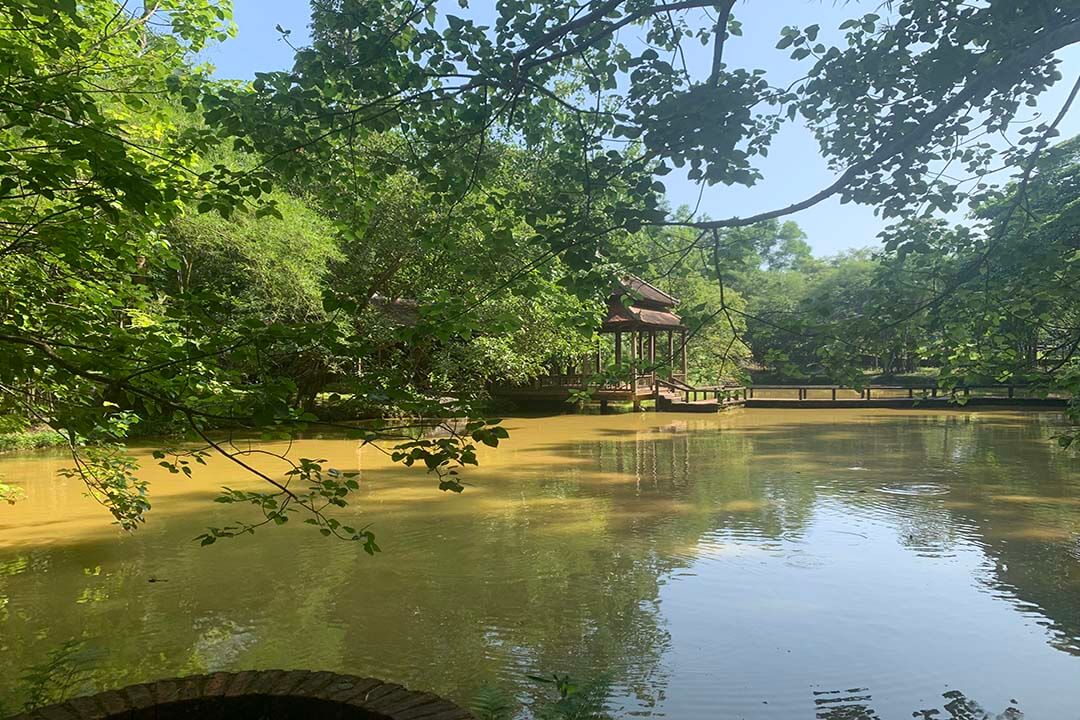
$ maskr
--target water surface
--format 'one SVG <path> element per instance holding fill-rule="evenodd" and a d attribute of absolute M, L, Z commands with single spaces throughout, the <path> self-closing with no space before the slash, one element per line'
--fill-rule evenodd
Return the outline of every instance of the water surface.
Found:
<path fill-rule="evenodd" d="M 294 457 L 324 458 L 336 468 L 361 471 L 362 489 L 352 520 L 372 523 L 384 552 L 374 558 L 298 523 L 202 548 L 191 541 L 207 527 L 253 517 L 245 509 L 211 503 L 218 486 L 258 487 L 226 462 L 214 461 L 189 480 L 168 474 L 143 457 L 155 504 L 145 527 L 131 536 L 120 533 L 77 483 L 55 476 L 65 458 L 50 454 L 0 458 L 0 474 L 26 491 L 21 504 L 0 508 L 0 697 L 11 694 L 20 674 L 72 638 L 96 651 L 90 686 L 105 687 L 216 669 L 303 667 L 378 676 L 466 702 L 481 684 L 500 685 L 531 701 L 537 688 L 524 675 L 556 672 L 611 680 L 611 703 L 619 714 L 645 717 L 850 720 L 859 718 L 968 717 L 1022 711 L 1025 718 L 1080 719 L 1080 463 L 1048 440 L 1063 423 L 1058 414 L 868 410 L 744 410 L 713 417 L 658 414 L 507 419 L 512 438 L 496 451 L 484 451 L 463 495 L 440 493 L 424 471 L 391 467 L 382 454 L 342 439 L 304 440 L 293 447 Z"/>

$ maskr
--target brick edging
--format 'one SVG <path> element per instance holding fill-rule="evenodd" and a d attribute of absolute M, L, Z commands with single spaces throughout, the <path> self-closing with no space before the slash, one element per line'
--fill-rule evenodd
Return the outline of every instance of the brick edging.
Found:
<path fill-rule="evenodd" d="M 266 700 L 274 708 L 274 701 L 305 702 L 336 705 L 343 711 L 356 711 L 356 716 L 382 720 L 473 720 L 470 713 L 451 702 L 431 693 L 411 691 L 399 685 L 375 679 L 321 671 L 297 670 L 266 670 L 262 671 L 223 672 L 180 678 L 171 678 L 77 698 L 15 716 L 9 720 L 143 720 L 157 717 L 156 708 L 175 707 L 218 699 L 223 704 L 232 699 Z"/>

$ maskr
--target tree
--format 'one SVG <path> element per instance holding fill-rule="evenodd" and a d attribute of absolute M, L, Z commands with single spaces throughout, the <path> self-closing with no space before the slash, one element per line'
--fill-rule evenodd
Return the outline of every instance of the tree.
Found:
<path fill-rule="evenodd" d="M 205 0 L 170 0 L 134 10 L 111 0 L 58 4 L 28 0 L 6 4 L 0 12 L 4 33 L 0 61 L 6 72 L 0 107 L 0 161 L 3 165 L 0 200 L 0 275 L 3 279 L 0 378 L 5 405 L 62 431 L 71 445 L 75 473 L 124 528 L 136 528 L 149 508 L 146 485 L 136 475 L 137 467 L 119 445 L 139 423 L 182 422 L 205 442 L 204 450 L 157 454 L 172 471 L 189 474 L 208 449 L 217 451 L 246 466 L 243 452 L 230 451 L 206 434 L 221 423 L 251 428 L 298 427 L 305 417 L 292 380 L 275 368 L 260 367 L 260 358 L 283 343 L 305 346 L 327 326 L 310 322 L 299 328 L 252 317 L 240 323 L 222 322 L 224 307 L 212 289 L 179 287 L 163 297 L 153 279 L 184 268 L 165 237 L 187 208 L 229 216 L 258 206 L 256 218 L 281 212 L 263 197 L 270 188 L 268 173 L 251 163 L 199 169 L 200 154 L 218 152 L 228 133 L 191 115 L 206 77 L 186 61 L 207 42 L 230 33 L 228 7 Z M 259 524 L 286 522 L 291 512 L 302 511 L 325 533 L 363 541 L 369 551 L 376 550 L 371 532 L 344 527 L 327 515 L 355 485 L 355 481 L 325 475 L 317 462 L 290 461 L 284 480 L 257 472 L 271 487 L 268 493 L 227 494 L 223 500 L 255 504 L 264 515 Z M 439 442 L 415 444 L 406 454 L 445 475 L 445 466 L 468 458 L 473 437 L 497 444 L 499 435 L 482 422 Z M 228 528 L 212 528 L 203 541 L 252 530 L 255 524 L 242 522 Z M 353 431 L 364 439 L 400 436 L 400 432 L 367 429 Z"/>
<path fill-rule="evenodd" d="M 183 66 L 183 56 L 229 34 L 228 9 L 204 0 L 172 0 L 135 12 L 108 0 L 75 3 L 16 0 L 0 9 L 0 23 L 4 28 L 0 64 L 5 70 L 0 102 L 0 302 L 0 341 L 5 349 L 0 360 L 0 391 L 6 405 L 65 431 L 73 447 L 83 437 L 109 441 L 122 438 L 137 417 L 130 411 L 134 404 L 170 406 L 189 394 L 204 395 L 216 380 L 210 372 L 163 377 L 154 369 L 179 366 L 192 354 L 211 356 L 213 348 L 186 339 L 183 319 L 164 314 L 142 279 L 150 267 L 176 262 L 158 233 L 179 212 L 185 198 L 198 196 L 225 209 L 242 202 L 245 193 L 258 191 L 257 176 L 225 186 L 212 183 L 229 175 L 221 171 L 202 177 L 187 166 L 190 158 L 208 145 L 206 132 L 178 129 L 170 103 L 154 102 L 153 96 L 173 87 L 178 95 L 199 75 Z M 102 451 L 94 458 L 76 458 L 94 496 L 108 505 L 122 526 L 134 527 L 147 507 L 143 487 L 114 452 Z M 149 24 L 165 16 L 167 32 L 155 32 Z"/>
<path fill-rule="evenodd" d="M 1005 2 L 974 7 L 959 1 L 906 0 L 895 4 L 887 17 L 867 13 L 842 24 L 846 47 L 820 42 L 820 27 L 785 28 L 777 47 L 789 50 L 794 61 L 814 60 L 805 79 L 788 88 L 772 87 L 761 71 L 728 67 L 722 51 L 739 29 L 732 17 L 734 2 L 722 3 L 712 20 L 704 11 L 716 5 L 705 0 L 675 3 L 596 1 L 573 12 L 567 3 L 501 3 L 491 28 L 468 16 L 441 12 L 433 5 L 341 1 L 315 3 L 313 47 L 298 52 L 295 71 L 259 76 L 254 97 L 229 94 L 219 100 L 214 117 L 253 128 L 252 139 L 281 167 L 300 156 L 307 173 L 330 175 L 310 158 L 324 160 L 342 147 L 339 139 L 397 127 L 410 140 L 415 164 L 436 189 L 451 193 L 484 181 L 484 169 L 476 154 L 495 129 L 531 147 L 546 147 L 559 161 L 568 202 L 537 207 L 537 217 L 560 219 L 542 224 L 552 246 L 567 250 L 593 241 L 570 237 L 613 185 L 629 188 L 630 196 L 610 206 L 611 218 L 630 230 L 643 223 L 672 223 L 706 229 L 743 227 L 796 212 L 831 196 L 878 205 L 890 217 L 922 202 L 947 211 L 963 201 L 963 193 L 942 175 L 926 180 L 938 163 L 962 163 L 972 175 L 989 168 L 994 151 L 974 134 L 1001 130 L 1014 121 L 1020 100 L 1030 101 L 1060 78 L 1052 53 L 1080 40 L 1080 10 L 1071 2 L 1044 3 L 1036 7 Z M 697 221 L 667 216 L 654 193 L 664 189 L 653 177 L 687 165 L 690 177 L 711 183 L 752 184 L 759 178 L 752 159 L 765 153 L 779 125 L 800 116 L 818 136 L 823 154 L 842 171 L 835 183 L 806 199 L 756 216 Z M 681 44 L 692 37 L 713 44 L 714 58 L 708 77 L 692 77 L 679 63 Z M 280 133 L 281 109 L 310 122 Z M 638 28 L 645 41 L 627 41 L 617 31 Z"/>
<path fill-rule="evenodd" d="M 990 197 L 974 214 L 976 228 L 958 227 L 920 221 L 899 224 L 891 229 L 886 247 L 890 250 L 878 284 L 887 287 L 902 283 L 911 289 L 906 298 L 884 294 L 879 305 L 896 326 L 908 325 L 923 333 L 922 353 L 941 366 L 944 383 L 991 381 L 1031 384 L 1045 392 L 1061 392 L 1072 398 L 1069 415 L 1077 419 L 1080 335 L 1080 277 L 1077 261 L 1080 245 L 1076 211 L 1080 197 L 1080 141 L 1075 138 L 1051 148 L 1031 164 L 1018 181 Z M 1073 442 L 1072 434 L 1061 438 L 1065 446 Z"/>
<path fill-rule="evenodd" d="M 956 164 L 975 177 L 986 173 L 999 153 L 980 136 L 1015 126 L 1020 102 L 1029 103 L 1061 77 L 1052 54 L 1080 39 L 1080 11 L 1073 2 L 1043 3 L 1037 8 L 997 2 L 985 6 L 912 0 L 889 5 L 887 15 L 864 14 L 841 24 L 842 43 L 828 45 L 821 27 L 784 28 L 777 47 L 810 64 L 806 77 L 786 89 L 772 86 L 761 71 L 728 66 L 723 49 L 740 33 L 733 2 L 627 3 L 598 1 L 576 10 L 565 4 L 501 3 L 491 26 L 476 12 L 447 13 L 432 5 L 339 1 L 314 4 L 314 46 L 298 53 L 294 71 L 260 76 L 254 98 L 229 94 L 215 101 L 215 118 L 254 128 L 251 141 L 282 170 L 315 178 L 358 137 L 394 128 L 407 138 L 417 177 L 452 200 L 488 182 L 484 150 L 496 134 L 550 158 L 565 192 L 526 198 L 537 235 L 575 269 L 613 260 L 609 237 L 647 225 L 676 225 L 704 231 L 691 245 L 712 249 L 715 281 L 725 274 L 732 285 L 747 266 L 735 229 L 751 229 L 833 197 L 877 205 L 886 217 L 899 217 L 912 209 L 953 210 L 966 201 L 982 204 L 984 187 L 969 192 L 943 171 Z M 801 118 L 817 135 L 823 155 L 840 171 L 837 181 L 806 199 L 755 216 L 714 219 L 669 214 L 658 197 L 664 186 L 654 178 L 685 166 L 690 178 L 707 183 L 752 184 L 760 177 L 752 162 L 765 153 L 780 125 Z M 1005 158 L 1020 167 L 1054 135 L 1056 122 L 1027 126 L 1027 140 Z M 712 45 L 714 59 L 706 76 L 694 77 L 680 59 L 690 37 Z M 791 235 L 764 260 L 776 267 L 809 263 L 805 245 Z M 276 133 L 279 115 L 269 112 L 288 98 L 295 116 L 318 121 L 316 132 Z M 910 365 L 910 340 L 902 348 L 871 350 Z M 639 40 L 618 31 L 636 29 Z"/>

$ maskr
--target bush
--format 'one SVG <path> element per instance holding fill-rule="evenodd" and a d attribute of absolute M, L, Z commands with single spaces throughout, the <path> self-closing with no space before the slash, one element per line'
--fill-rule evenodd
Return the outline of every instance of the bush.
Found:
<path fill-rule="evenodd" d="M 37 429 L 14 432 L 0 433 L 0 452 L 13 452 L 55 447 L 66 445 L 66 440 L 63 435 L 50 429 Z"/>

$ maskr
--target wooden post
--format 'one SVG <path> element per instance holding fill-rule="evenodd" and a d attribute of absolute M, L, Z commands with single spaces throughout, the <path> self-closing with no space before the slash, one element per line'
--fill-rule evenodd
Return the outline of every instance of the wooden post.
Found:
<path fill-rule="evenodd" d="M 615 334 L 614 347 L 614 361 L 617 366 L 621 366 L 622 362 L 622 333 L 617 331 Z"/>
<path fill-rule="evenodd" d="M 749 397 L 751 400 L 754 396 L 754 388 L 751 386 L 748 390 Z"/>
<path fill-rule="evenodd" d="M 871 399 L 871 390 L 870 386 L 866 386 L 866 398 L 867 400 Z"/>
<path fill-rule="evenodd" d="M 835 387 L 834 386 L 831 390 L 831 398 L 834 403 L 837 399 L 837 391 Z"/>
<path fill-rule="evenodd" d="M 935 399 L 938 395 L 938 388 L 935 383 L 931 390 L 931 396 Z"/>
<path fill-rule="evenodd" d="M 687 381 L 687 349 L 686 345 L 687 341 L 687 333 L 685 329 L 682 330 L 681 353 L 681 365 L 683 380 Z"/>
<path fill-rule="evenodd" d="M 1008 398 L 1011 398 L 1010 399 L 1014 398 L 1014 386 L 1010 385 L 1008 387 Z"/>
<path fill-rule="evenodd" d="M 650 374 L 655 383 L 656 374 L 655 370 L 656 356 L 656 344 L 655 331 L 650 330 L 648 338 L 648 347 Z"/>
<path fill-rule="evenodd" d="M 642 352 L 642 331 L 638 330 L 634 335 L 634 392 L 637 393 L 637 377 L 642 369 L 644 362 L 645 356 Z"/>
<path fill-rule="evenodd" d="M 603 366 L 602 359 L 602 336 L 598 336 L 597 340 L 595 356 L 595 373 L 600 374 Z"/>
<path fill-rule="evenodd" d="M 668 330 L 667 333 L 668 346 L 667 359 L 667 364 L 669 369 L 668 374 L 668 380 L 673 379 L 674 371 L 674 334 L 672 330 Z"/>
<path fill-rule="evenodd" d="M 913 388 L 909 387 L 908 390 L 908 397 L 909 399 L 914 397 L 913 392 Z"/>

